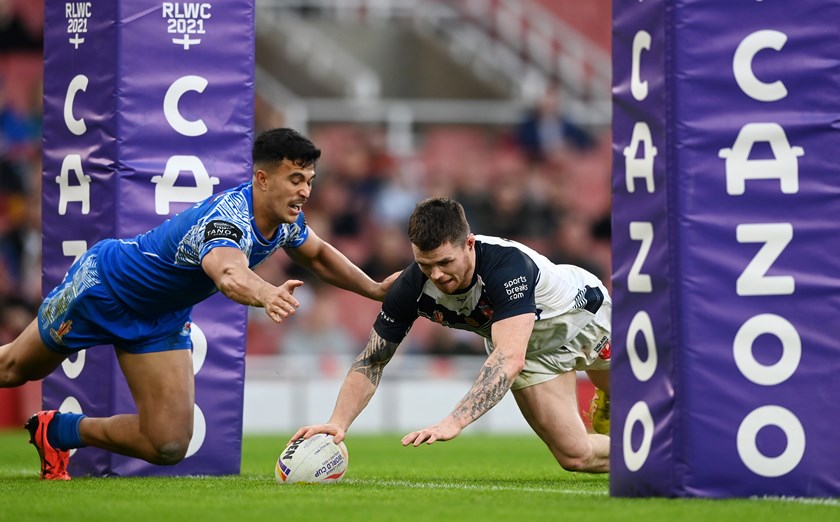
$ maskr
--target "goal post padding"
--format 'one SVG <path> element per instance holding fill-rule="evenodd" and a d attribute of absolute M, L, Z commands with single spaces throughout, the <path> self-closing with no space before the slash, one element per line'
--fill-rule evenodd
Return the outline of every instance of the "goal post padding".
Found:
<path fill-rule="evenodd" d="M 104 237 L 130 237 L 151 228 L 206 197 L 250 179 L 254 88 L 254 0 L 227 0 L 223 2 L 157 2 L 150 0 L 120 0 L 113 2 L 46 2 L 45 20 L 44 140 L 43 161 L 43 288 L 45 293 L 61 281 L 71 262 Z M 70 474 L 100 476 L 218 474 L 239 473 L 241 454 L 246 308 L 218 295 L 194 308 L 192 332 L 196 395 L 194 431 L 187 458 L 176 466 L 162 467 L 92 448 L 78 449 L 71 459 Z M 72 357 L 43 382 L 43 407 L 103 416 L 135 412 L 134 404 L 111 347 L 95 347 Z"/>
<path fill-rule="evenodd" d="M 837 246 L 840 233 L 840 183 L 835 160 L 840 146 L 840 47 L 833 44 L 840 21 L 840 1 L 816 0 L 790 2 L 707 0 L 616 0 L 613 15 L 613 233 L 614 353 L 612 390 L 611 493 L 616 496 L 697 496 L 706 497 L 795 496 L 840 496 L 840 379 L 835 378 L 840 365 L 840 257 Z"/>

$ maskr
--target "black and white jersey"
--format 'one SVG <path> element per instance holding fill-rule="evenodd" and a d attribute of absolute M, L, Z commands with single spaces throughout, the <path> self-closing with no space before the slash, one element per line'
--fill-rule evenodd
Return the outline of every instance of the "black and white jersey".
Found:
<path fill-rule="evenodd" d="M 573 337 L 594 315 L 606 297 L 606 293 L 595 276 L 578 267 L 570 265 L 556 265 L 543 255 L 520 243 L 496 237 L 476 235 L 476 248 L 475 270 L 471 286 L 459 294 L 444 294 L 421 271 L 416 263 L 406 268 L 388 292 L 374 326 L 376 333 L 387 341 L 399 343 L 406 335 L 416 319 L 421 316 L 447 327 L 471 331 L 489 339 L 493 322 L 527 313 L 534 313 L 537 323 L 534 330 L 554 329 L 555 323 L 562 323 L 562 342 Z M 586 311 L 583 315 L 571 312 Z"/>

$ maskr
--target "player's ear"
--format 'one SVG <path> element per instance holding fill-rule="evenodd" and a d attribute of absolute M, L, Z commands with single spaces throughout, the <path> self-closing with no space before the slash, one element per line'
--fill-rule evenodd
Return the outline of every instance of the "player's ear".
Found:
<path fill-rule="evenodd" d="M 268 174 L 262 169 L 256 169 L 254 175 L 254 182 L 261 190 L 265 191 L 267 188 Z"/>
<path fill-rule="evenodd" d="M 468 249 L 470 249 L 474 248 L 475 242 L 476 241 L 475 236 L 471 233 L 470 233 L 467 238 L 466 243 Z"/>

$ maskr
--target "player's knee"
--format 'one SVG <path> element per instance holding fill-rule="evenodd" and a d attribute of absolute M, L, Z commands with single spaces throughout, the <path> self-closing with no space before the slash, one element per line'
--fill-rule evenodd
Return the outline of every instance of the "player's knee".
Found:
<path fill-rule="evenodd" d="M 0 355 L 0 388 L 19 386 L 34 379 L 22 372 L 18 365 L 15 364 L 14 361 Z"/>
<path fill-rule="evenodd" d="M 192 436 L 192 426 L 189 424 L 180 429 L 170 425 L 166 432 L 156 432 L 151 436 L 149 440 L 152 446 L 153 454 L 149 460 L 151 462 L 158 465 L 175 465 L 182 461 L 186 456 Z"/>
<path fill-rule="evenodd" d="M 162 465 L 175 465 L 182 461 L 186 456 L 190 441 L 190 437 L 180 437 L 167 440 L 163 440 L 153 445 L 154 454 L 150 460 L 153 464 Z"/>

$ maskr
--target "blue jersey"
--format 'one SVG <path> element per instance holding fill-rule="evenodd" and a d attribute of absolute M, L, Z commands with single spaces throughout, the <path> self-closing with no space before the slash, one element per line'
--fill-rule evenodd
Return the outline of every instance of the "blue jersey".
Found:
<path fill-rule="evenodd" d="M 232 247 L 241 250 L 247 257 L 251 268 L 256 267 L 281 247 L 298 247 L 308 238 L 308 230 L 302 212 L 293 224 L 281 224 L 273 238 L 264 238 L 254 224 L 251 181 L 213 196 L 170 218 L 157 227 L 131 239 L 102 241 L 98 255 L 98 269 L 102 282 L 119 301 L 140 316 L 151 316 L 189 308 L 217 292 L 215 284 L 201 267 L 202 258 L 212 249 L 218 247 Z"/>

